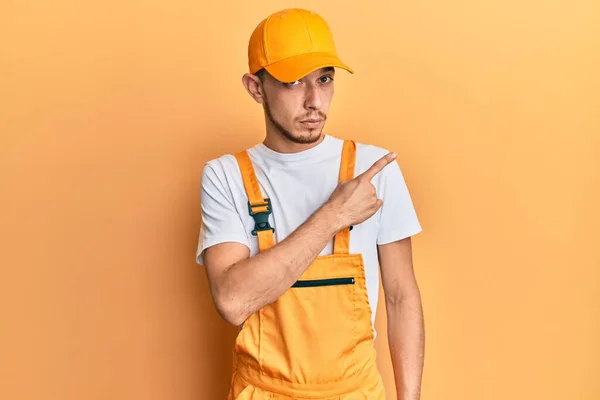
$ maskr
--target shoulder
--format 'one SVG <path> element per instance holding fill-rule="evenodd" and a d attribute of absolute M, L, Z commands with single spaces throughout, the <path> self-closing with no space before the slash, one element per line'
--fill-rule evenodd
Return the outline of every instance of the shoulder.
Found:
<path fill-rule="evenodd" d="M 370 162 L 371 164 L 390 152 L 389 149 L 366 143 L 356 142 L 356 153 L 357 161 L 364 162 Z"/>
<path fill-rule="evenodd" d="M 237 160 L 233 154 L 225 154 L 218 157 L 209 160 L 205 163 L 204 168 L 220 173 L 233 170 L 238 168 L 237 164 Z"/>
<path fill-rule="evenodd" d="M 362 173 L 372 166 L 377 161 L 393 150 L 368 143 L 355 142 L 356 144 L 356 161 L 355 174 L 357 175 Z M 385 167 L 376 177 L 376 179 L 381 176 L 397 173 L 399 170 L 398 159 Z"/>
<path fill-rule="evenodd" d="M 204 165 L 202 171 L 202 179 L 203 183 L 206 181 L 220 181 L 223 185 L 233 177 L 240 175 L 238 164 L 234 154 L 225 154 L 209 160 Z"/>

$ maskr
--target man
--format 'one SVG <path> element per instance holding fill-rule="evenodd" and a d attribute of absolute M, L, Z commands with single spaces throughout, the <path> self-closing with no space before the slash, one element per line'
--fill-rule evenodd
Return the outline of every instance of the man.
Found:
<path fill-rule="evenodd" d="M 331 399 L 384 399 L 384 387 L 376 366 L 374 340 L 374 313 L 377 306 L 380 265 L 387 309 L 389 339 L 398 399 L 419 400 L 423 358 L 423 326 L 420 296 L 413 272 L 410 237 L 421 229 L 395 155 L 375 146 L 341 140 L 322 133 L 334 92 L 335 67 L 354 72 L 338 58 L 329 26 L 319 15 L 306 10 L 290 9 L 272 14 L 257 26 L 249 41 L 249 72 L 243 76 L 243 84 L 252 98 L 263 106 L 266 124 L 265 141 L 235 155 L 225 155 L 207 163 L 202 174 L 202 223 L 196 260 L 205 266 L 213 298 L 218 311 L 225 320 L 240 327 L 234 348 L 234 367 L 229 399 Z"/>

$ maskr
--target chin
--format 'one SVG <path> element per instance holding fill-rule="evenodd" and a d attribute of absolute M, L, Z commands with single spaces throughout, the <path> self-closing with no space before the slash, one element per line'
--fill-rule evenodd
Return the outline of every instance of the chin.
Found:
<path fill-rule="evenodd" d="M 301 144 L 311 144 L 317 141 L 321 138 L 322 133 L 322 129 L 316 130 L 306 130 L 298 132 L 295 132 L 291 135 L 294 136 L 290 138 L 293 142 Z"/>

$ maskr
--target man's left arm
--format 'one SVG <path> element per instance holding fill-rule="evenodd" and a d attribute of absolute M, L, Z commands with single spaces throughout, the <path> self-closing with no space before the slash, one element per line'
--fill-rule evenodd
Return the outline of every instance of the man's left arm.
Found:
<path fill-rule="evenodd" d="M 425 341 L 424 322 L 420 292 L 415 278 L 412 257 L 411 237 L 378 246 L 379 261 L 381 270 L 387 316 L 388 334 L 388 339 L 393 367 L 398 400 L 419 400 L 420 396 L 424 357 L 424 345 Z"/>
<path fill-rule="evenodd" d="M 422 231 L 407 185 L 398 161 L 387 165 L 375 181 L 378 195 L 383 201 L 378 218 L 377 247 L 387 314 L 388 334 L 388 341 L 391 354 L 398 400 L 420 400 L 421 384 L 424 354 L 424 327 L 420 293 L 415 278 L 412 258 L 411 237 Z"/>

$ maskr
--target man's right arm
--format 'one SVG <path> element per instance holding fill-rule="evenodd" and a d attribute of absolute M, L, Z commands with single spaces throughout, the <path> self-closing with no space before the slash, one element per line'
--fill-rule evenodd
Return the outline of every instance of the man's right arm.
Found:
<path fill-rule="evenodd" d="M 235 325 L 241 324 L 252 314 L 261 308 L 273 302 L 289 289 L 316 258 L 327 244 L 338 231 L 335 210 L 331 207 L 325 206 L 316 212 L 303 224 L 281 242 L 253 257 L 249 257 L 249 249 L 243 244 L 232 242 L 222 243 L 205 249 L 204 258 L 211 290 L 217 309 L 225 320 Z"/>
<path fill-rule="evenodd" d="M 383 205 L 370 181 L 373 177 L 396 158 L 394 154 L 388 154 L 376 162 L 365 172 L 349 181 L 340 183 L 327 202 L 289 236 L 269 249 L 250 258 L 248 248 L 241 243 L 227 242 L 208 247 L 204 252 L 204 262 L 212 295 L 218 311 L 225 320 L 235 325 L 240 325 L 251 315 L 263 307 L 272 303 L 291 287 L 316 258 L 337 232 L 351 225 L 357 225 L 373 215 Z"/>

